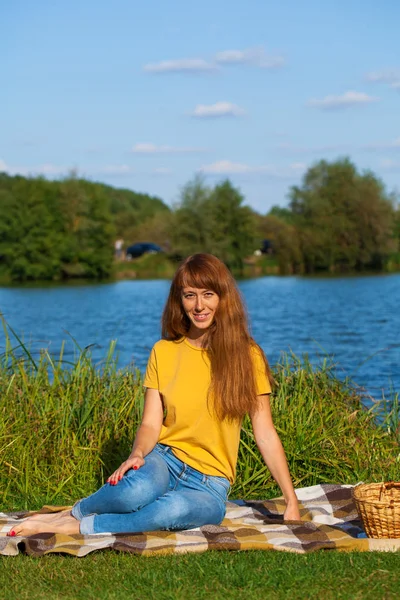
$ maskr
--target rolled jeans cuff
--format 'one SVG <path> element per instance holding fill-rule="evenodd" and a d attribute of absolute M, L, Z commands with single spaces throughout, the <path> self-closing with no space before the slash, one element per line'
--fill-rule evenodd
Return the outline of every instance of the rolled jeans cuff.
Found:
<path fill-rule="evenodd" d="M 82 512 L 80 507 L 81 501 L 77 501 L 71 510 L 72 516 L 76 518 L 80 523 L 80 533 L 89 535 L 94 533 L 94 520 L 95 514 L 87 515 L 89 516 L 84 516 Z"/>
<path fill-rule="evenodd" d="M 93 514 L 88 516 L 84 517 L 80 520 L 80 533 L 88 535 L 93 534 L 95 533 L 94 528 L 94 519 L 96 515 Z"/>
<path fill-rule="evenodd" d="M 77 501 L 73 506 L 71 510 L 71 514 L 79 521 L 81 521 L 84 517 L 84 516 L 81 511 L 80 504 L 81 501 Z"/>

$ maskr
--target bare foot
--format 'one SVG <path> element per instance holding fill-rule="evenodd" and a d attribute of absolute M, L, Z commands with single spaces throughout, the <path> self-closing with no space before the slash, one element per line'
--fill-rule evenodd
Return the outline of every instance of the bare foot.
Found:
<path fill-rule="evenodd" d="M 36 520 L 48 522 L 51 522 L 65 515 L 71 515 L 71 509 L 64 509 L 66 510 L 56 512 L 46 513 L 37 513 L 27 518 L 30 520 Z"/>
<path fill-rule="evenodd" d="M 11 537 L 18 536 L 29 536 L 41 533 L 61 533 L 69 535 L 79 534 L 79 521 L 74 518 L 71 514 L 66 514 L 60 513 L 58 519 L 46 520 L 41 520 L 34 518 L 28 518 L 19 524 L 17 524 L 6 534 Z M 63 511 L 69 513 L 71 511 Z"/>

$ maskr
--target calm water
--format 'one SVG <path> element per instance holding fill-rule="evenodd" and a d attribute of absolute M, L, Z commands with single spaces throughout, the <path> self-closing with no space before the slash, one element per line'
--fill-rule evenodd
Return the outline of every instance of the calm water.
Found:
<path fill-rule="evenodd" d="M 290 350 L 299 355 L 306 353 L 315 362 L 325 355 L 333 356 L 340 376 L 348 375 L 375 397 L 380 397 L 382 392 L 400 391 L 400 275 L 337 278 L 268 277 L 243 281 L 239 284 L 247 303 L 253 335 L 273 364 L 279 359 L 281 352 Z M 30 343 L 36 353 L 44 346 L 54 353 L 58 352 L 62 340 L 67 340 L 66 356 L 73 357 L 74 351 L 70 335 L 82 346 L 94 344 L 93 357 L 100 361 L 104 356 L 110 340 L 116 339 L 120 365 L 133 363 L 143 370 L 151 347 L 159 337 L 160 317 L 169 287 L 168 281 L 124 281 L 110 284 L 76 286 L 0 288 L 0 310 L 17 333 Z M 4 348 L 4 337 L 1 332 L 0 345 Z"/>

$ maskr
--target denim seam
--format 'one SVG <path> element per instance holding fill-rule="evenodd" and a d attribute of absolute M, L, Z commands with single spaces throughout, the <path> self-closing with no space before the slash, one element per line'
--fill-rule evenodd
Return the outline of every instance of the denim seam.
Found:
<path fill-rule="evenodd" d="M 226 495 L 225 499 L 223 496 L 218 490 L 211 486 L 209 479 L 207 479 L 206 484 L 206 486 L 210 493 L 214 493 L 220 500 L 222 502 L 225 504 L 227 500 L 228 496 L 230 490 L 225 490 Z M 225 488 L 221 483 L 220 485 L 225 489 Z"/>
<path fill-rule="evenodd" d="M 71 513 L 77 520 L 81 521 L 84 516 L 80 508 L 81 499 L 72 506 Z"/>

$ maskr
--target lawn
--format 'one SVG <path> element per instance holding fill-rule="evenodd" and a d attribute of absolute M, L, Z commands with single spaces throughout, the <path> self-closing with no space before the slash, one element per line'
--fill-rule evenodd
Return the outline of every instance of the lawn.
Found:
<path fill-rule="evenodd" d="M 211 598 L 215 600 L 306 599 L 310 598 L 333 599 L 394 599 L 400 597 L 400 553 L 342 553 L 327 551 L 305 555 L 268 551 L 238 552 L 217 551 L 201 554 L 172 555 L 148 557 L 105 551 L 80 559 L 67 556 L 49 555 L 38 559 L 21 555 L 17 557 L 3 557 L 0 578 L 1 597 L 5 600 L 43 599 L 84 600 L 92 599 L 144 600 L 148 598 L 160 600 L 200 600 Z"/>

